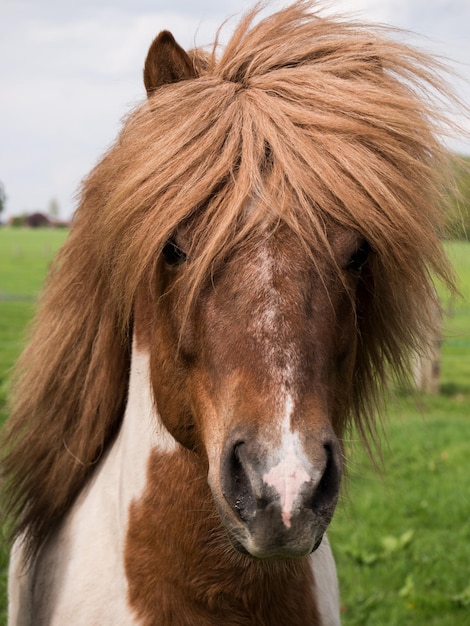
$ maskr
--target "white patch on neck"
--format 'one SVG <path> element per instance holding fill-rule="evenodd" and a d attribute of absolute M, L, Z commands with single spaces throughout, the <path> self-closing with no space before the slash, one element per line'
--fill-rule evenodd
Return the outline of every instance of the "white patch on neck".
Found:
<path fill-rule="evenodd" d="M 327 626 L 341 626 L 340 609 L 340 599 L 338 583 L 334 558 L 326 534 L 325 534 L 320 546 L 314 553 L 310 555 L 309 559 L 314 578 L 313 593 L 321 619 L 321 624 Z"/>
<path fill-rule="evenodd" d="M 154 451 L 169 452 L 177 451 L 179 446 L 161 421 L 152 397 L 148 354 L 137 350 L 134 342 L 132 356 L 128 400 L 121 428 L 115 442 L 97 467 L 92 477 L 73 505 L 63 524 L 42 548 L 34 565 L 16 596 L 27 607 L 24 588 L 31 594 L 29 607 L 35 626 L 49 626 L 103 624 L 127 626 L 138 622 L 127 602 L 128 587 L 123 558 L 131 503 L 142 496 L 147 482 L 147 470 L 150 457 Z M 12 584 L 17 584 L 18 572 L 12 571 Z M 17 610 L 14 606 L 10 608 L 13 616 Z"/>
<path fill-rule="evenodd" d="M 291 417 L 294 407 L 293 397 L 288 393 L 285 398 L 285 412 L 282 427 L 282 435 L 281 442 L 277 455 L 280 461 L 263 475 L 264 482 L 275 489 L 279 493 L 282 519 L 286 528 L 290 528 L 293 510 L 303 484 L 314 479 L 312 475 L 316 473 L 312 469 L 303 452 L 299 434 L 291 431 Z M 309 468 L 310 474 L 305 470 Z"/>
<path fill-rule="evenodd" d="M 149 354 L 138 350 L 134 341 L 132 356 L 128 400 L 122 427 L 118 439 L 122 439 L 126 446 L 128 454 L 133 457 L 134 462 L 140 464 L 138 460 L 145 456 L 145 467 L 142 467 L 142 474 L 146 476 L 148 457 L 153 449 L 163 452 L 172 452 L 176 450 L 178 445 L 176 441 L 164 426 L 156 408 L 151 388 Z"/>
<path fill-rule="evenodd" d="M 147 478 L 147 473 L 149 458 L 154 450 L 166 453 L 176 451 L 178 444 L 165 427 L 157 410 L 151 389 L 150 370 L 150 357 L 148 353 L 139 350 L 134 339 L 133 343 L 128 398 L 122 425 L 117 438 L 105 462 L 108 466 L 109 481 L 116 480 L 123 513 L 127 518 L 127 510 L 132 500 L 140 497 L 145 489 Z"/>

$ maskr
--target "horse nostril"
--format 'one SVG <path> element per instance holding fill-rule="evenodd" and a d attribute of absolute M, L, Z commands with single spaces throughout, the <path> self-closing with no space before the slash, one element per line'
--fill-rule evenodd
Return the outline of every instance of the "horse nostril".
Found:
<path fill-rule="evenodd" d="M 334 448 L 334 444 L 326 443 L 324 446 L 327 460 L 325 469 L 321 479 L 314 492 L 311 504 L 311 508 L 316 514 L 321 514 L 323 510 L 332 506 L 337 501 L 341 478 L 341 469 L 339 457 Z"/>
<path fill-rule="evenodd" d="M 229 454 L 224 473 L 224 497 L 232 508 L 244 522 L 248 522 L 253 516 L 256 510 L 256 502 L 243 460 L 243 455 L 245 443 L 241 441 L 235 444 Z"/>
<path fill-rule="evenodd" d="M 286 532 L 295 538 L 300 534 L 307 536 L 314 526 L 326 527 L 330 520 L 338 497 L 341 475 L 341 459 L 339 443 L 329 432 L 317 439 L 312 454 L 312 465 L 304 464 L 293 454 L 278 457 L 264 453 L 268 458 L 264 459 L 252 441 L 237 436 L 227 442 L 222 456 L 221 471 L 221 490 L 226 503 L 241 522 L 246 525 L 251 533 L 261 529 L 271 528 L 271 534 L 276 529 L 278 540 Z M 272 481 L 266 471 L 270 467 Z"/>

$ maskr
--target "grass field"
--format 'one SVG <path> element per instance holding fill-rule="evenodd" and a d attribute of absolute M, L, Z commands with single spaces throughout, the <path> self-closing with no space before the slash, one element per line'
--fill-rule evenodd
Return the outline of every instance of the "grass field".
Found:
<path fill-rule="evenodd" d="M 62 230 L 37 230 L 0 228 L 0 424 L 6 417 L 5 405 L 9 373 L 22 348 L 25 328 L 34 313 L 35 299 L 39 292 L 48 268 L 56 253 L 65 240 L 67 232 Z M 0 626 L 7 624 L 6 609 L 6 588 L 8 553 L 8 545 L 4 538 L 0 551 Z"/>
<path fill-rule="evenodd" d="M 452 297 L 443 291 L 440 298 L 447 313 L 445 324 L 441 366 L 441 395 L 437 397 L 397 395 L 389 405 L 383 445 L 383 469 L 377 472 L 359 445 L 352 445 L 349 463 L 350 480 L 330 530 L 330 537 L 336 557 L 341 589 L 344 626 L 470 626 L 470 491 L 468 486 L 470 474 L 470 242 L 453 242 L 446 245 L 457 276 L 461 298 Z"/>
<path fill-rule="evenodd" d="M 448 312 L 442 349 L 442 394 L 438 397 L 397 394 L 390 406 L 385 429 L 383 470 L 374 469 L 357 441 L 350 444 L 349 480 L 330 531 L 330 537 L 336 557 L 341 588 L 344 626 L 470 626 L 470 491 L 468 486 L 470 474 L 470 243 L 448 243 L 448 250 L 461 282 L 462 299 L 450 299 L 446 294 L 442 295 L 444 307 Z M 52 257 L 67 235 L 62 231 L 35 231 L 0 229 L 0 406 L 5 400 L 9 370 L 21 349 L 24 326 L 34 310 L 34 300 Z M 7 546 L 5 541 L 0 554 L 0 624 L 6 623 L 5 593 Z"/>
<path fill-rule="evenodd" d="M 39 292 L 47 270 L 57 251 L 65 240 L 67 232 L 63 230 L 39 229 L 16 229 L 0 228 L 0 336 L 1 340 L 0 365 L 0 390 L 4 390 L 9 370 L 16 359 L 21 349 L 24 329 L 34 310 L 34 301 Z"/>

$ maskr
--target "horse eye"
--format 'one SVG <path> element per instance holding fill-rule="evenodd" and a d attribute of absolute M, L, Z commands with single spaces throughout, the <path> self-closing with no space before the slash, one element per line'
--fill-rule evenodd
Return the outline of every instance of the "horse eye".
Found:
<path fill-rule="evenodd" d="M 185 252 L 179 247 L 173 239 L 169 239 L 163 248 L 162 253 L 163 258 L 166 263 L 171 266 L 175 266 L 180 264 L 186 261 L 187 256 Z"/>
<path fill-rule="evenodd" d="M 350 270 L 357 272 L 361 271 L 366 263 L 369 257 L 371 250 L 370 244 L 365 240 L 360 247 L 356 250 L 349 260 L 346 267 Z"/>

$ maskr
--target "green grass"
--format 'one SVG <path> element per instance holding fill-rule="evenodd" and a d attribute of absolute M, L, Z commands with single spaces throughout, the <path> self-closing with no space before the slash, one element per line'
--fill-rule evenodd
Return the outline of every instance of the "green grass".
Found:
<path fill-rule="evenodd" d="M 64 242 L 68 231 L 57 229 L 34 229 L 12 228 L 0 228 L 0 297 L 5 294 L 29 297 L 36 295 L 40 289 L 48 268 L 57 251 Z"/>
<path fill-rule="evenodd" d="M 47 229 L 26 229 L 0 228 L 0 394 L 0 413 L 5 399 L 7 380 L 10 370 L 22 349 L 25 329 L 34 312 L 35 301 L 50 265 L 56 253 L 66 239 L 67 231 Z"/>
<path fill-rule="evenodd" d="M 24 345 L 25 328 L 34 314 L 35 300 L 39 292 L 48 268 L 56 253 L 65 240 L 68 231 L 43 229 L 20 229 L 0 228 L 0 424 L 6 417 L 5 406 L 9 374 Z M 0 549 L 0 622 L 2 626 L 7 623 L 7 592 L 8 545 L 5 539 Z"/>
<path fill-rule="evenodd" d="M 442 348 L 442 392 L 447 395 L 453 395 L 460 393 L 470 397 L 470 242 L 453 242 L 447 246 L 449 257 L 456 271 L 457 277 L 457 286 L 461 295 L 456 297 L 442 296 L 444 310 L 448 315 L 444 332 L 444 342 Z"/>
<path fill-rule="evenodd" d="M 451 297 L 443 291 L 441 295 L 443 307 L 446 312 L 441 358 L 441 396 L 397 397 L 390 405 L 385 430 L 383 471 L 375 471 L 359 444 L 352 447 L 348 464 L 350 476 L 344 499 L 337 511 L 330 532 L 340 580 L 343 611 L 343 626 L 470 626 L 470 504 L 468 485 L 470 474 L 470 242 L 450 242 L 446 247 L 457 276 L 460 297 Z"/>
<path fill-rule="evenodd" d="M 455 265 L 463 298 L 451 300 L 442 293 L 443 306 L 450 314 L 446 321 L 442 351 L 442 394 L 438 396 L 398 396 L 390 407 L 384 442 L 384 470 L 374 469 L 359 444 L 350 447 L 348 484 L 330 530 L 330 537 L 336 557 L 341 589 L 343 626 L 470 626 L 470 503 L 468 483 L 470 475 L 470 243 L 453 242 L 448 244 L 449 254 Z M 36 295 L 54 253 L 65 239 L 66 232 L 0 229 L 0 404 L 4 400 L 8 372 L 21 349 L 24 328 L 34 309 L 34 300 L 24 299 Z M 8 549 L 6 543 L 0 553 L 0 624 L 6 623 L 6 569 Z M 4 294 L 22 296 L 21 300 L 4 300 Z"/>
<path fill-rule="evenodd" d="M 470 537 L 468 487 L 470 472 L 470 435 L 469 402 L 458 398 L 425 398 L 417 408 L 415 399 L 402 399 L 391 413 L 387 429 L 384 469 L 381 473 L 373 470 L 364 453 L 356 446 L 350 462 L 350 482 L 345 499 L 338 509 L 330 533 L 340 578 L 344 626 L 402 625 L 443 626 L 470 625 Z"/>

